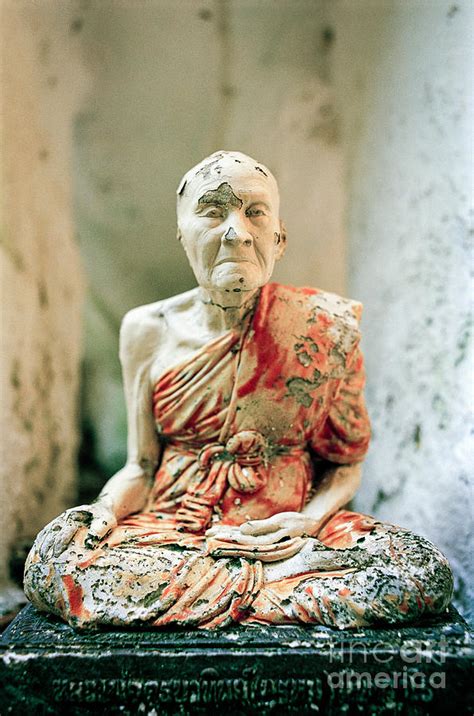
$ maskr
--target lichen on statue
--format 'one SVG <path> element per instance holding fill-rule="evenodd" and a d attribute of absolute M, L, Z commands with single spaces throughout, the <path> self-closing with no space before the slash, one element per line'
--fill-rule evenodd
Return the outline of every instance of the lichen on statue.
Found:
<path fill-rule="evenodd" d="M 432 543 L 404 529 L 343 509 L 358 488 L 362 462 L 369 445 L 370 427 L 363 397 L 364 369 L 359 344 L 360 304 L 320 290 L 269 283 L 275 263 L 286 249 L 286 232 L 280 220 L 277 182 L 267 168 L 242 153 L 218 151 L 185 174 L 178 190 L 178 236 L 194 271 L 199 286 L 186 293 L 130 311 L 122 322 L 120 350 L 128 415 L 128 459 L 125 467 L 108 481 L 95 503 L 68 510 L 45 527 L 36 539 L 25 568 L 25 591 L 38 608 L 57 614 L 74 626 L 86 628 L 102 624 L 157 627 L 174 624 L 213 628 L 234 623 L 317 623 L 340 628 L 409 622 L 445 610 L 451 598 L 452 576 L 447 561 Z"/>

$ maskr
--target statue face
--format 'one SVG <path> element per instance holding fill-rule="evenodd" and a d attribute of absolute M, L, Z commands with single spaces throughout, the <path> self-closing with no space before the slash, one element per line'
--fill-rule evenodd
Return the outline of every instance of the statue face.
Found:
<path fill-rule="evenodd" d="M 270 278 L 276 261 L 282 255 L 284 247 L 279 218 L 279 198 L 275 179 L 255 169 L 255 161 L 251 167 L 234 160 L 225 164 L 217 177 L 198 178 L 188 184 L 186 195 L 178 207 L 178 225 L 183 245 L 199 285 L 206 288 L 237 292 L 253 290 L 266 284 Z"/>

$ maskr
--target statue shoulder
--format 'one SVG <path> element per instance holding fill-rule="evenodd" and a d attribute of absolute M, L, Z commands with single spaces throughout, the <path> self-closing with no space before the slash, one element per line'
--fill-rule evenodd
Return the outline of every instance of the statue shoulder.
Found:
<path fill-rule="evenodd" d="M 319 290 L 312 298 L 312 314 L 316 321 L 318 316 L 326 316 L 329 320 L 327 331 L 333 342 L 332 356 L 339 360 L 339 356 L 348 356 L 359 344 L 361 336 L 359 326 L 363 307 L 361 302 L 346 298 L 334 293 Z"/>
<path fill-rule="evenodd" d="M 158 347 L 164 340 L 172 322 L 173 315 L 182 310 L 192 301 L 195 290 L 134 308 L 128 311 L 123 318 L 120 331 L 120 357 L 122 362 L 126 361 L 130 356 L 146 358 L 153 355 Z"/>
<path fill-rule="evenodd" d="M 279 284 L 274 284 L 274 289 L 280 299 L 297 305 L 301 310 L 309 313 L 311 321 L 311 315 L 315 315 L 319 312 L 324 312 L 336 323 L 342 323 L 349 327 L 357 331 L 362 312 L 363 305 L 358 301 L 343 297 L 337 294 L 326 291 L 316 288 L 287 286 Z"/>
<path fill-rule="evenodd" d="M 361 318 L 363 307 L 362 303 L 352 299 L 346 298 L 331 292 L 319 291 L 313 295 L 311 302 L 314 307 L 322 311 L 326 311 L 334 320 L 339 321 L 358 331 L 359 323 Z"/>
<path fill-rule="evenodd" d="M 285 286 L 275 283 L 271 289 L 274 298 L 285 303 L 288 309 L 287 317 L 276 320 L 290 321 L 295 333 L 302 336 L 311 336 L 317 343 L 323 333 L 331 341 L 325 344 L 328 351 L 340 355 L 348 355 L 360 341 L 359 321 L 363 310 L 360 302 L 345 298 L 336 294 L 315 288 Z"/>

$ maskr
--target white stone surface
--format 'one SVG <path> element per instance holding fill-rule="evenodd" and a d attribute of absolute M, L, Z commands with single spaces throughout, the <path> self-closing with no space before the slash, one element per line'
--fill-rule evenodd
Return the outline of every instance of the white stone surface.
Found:
<path fill-rule="evenodd" d="M 18 540 L 32 537 L 44 524 L 74 499 L 75 460 L 77 440 L 77 410 L 83 283 L 80 257 L 75 243 L 72 219 L 72 184 L 70 171 L 72 148 L 72 117 L 84 87 L 85 76 L 80 67 L 78 41 L 73 30 L 74 4 L 2 2 L 0 38 L 2 103 L 0 117 L 2 134 L 0 148 L 1 227 L 0 248 L 0 392 L 1 396 L 0 429 L 1 440 L 0 485 L 2 508 L 0 514 L 0 588 L 7 583 L 10 548 Z"/>
<path fill-rule="evenodd" d="M 435 0 L 428 2 L 415 1 L 386 3 L 381 13 L 377 3 L 368 2 L 364 13 L 355 13 L 349 2 L 343 5 L 338 38 L 352 55 L 338 57 L 337 79 L 346 99 L 344 121 L 350 161 L 348 231 L 350 237 L 349 294 L 365 303 L 363 330 L 368 375 L 367 396 L 374 434 L 356 507 L 419 532 L 437 544 L 450 559 L 456 577 L 458 603 L 466 613 L 469 605 L 469 580 L 472 586 L 472 492 L 469 486 L 473 463 L 471 435 L 472 428 L 473 382 L 471 305 L 472 291 L 472 217 L 469 213 L 473 184 L 472 153 L 472 95 L 466 87 L 473 70 L 472 3 Z M 366 54 L 358 55 L 354 48 L 361 47 L 365 37 L 370 38 Z"/>

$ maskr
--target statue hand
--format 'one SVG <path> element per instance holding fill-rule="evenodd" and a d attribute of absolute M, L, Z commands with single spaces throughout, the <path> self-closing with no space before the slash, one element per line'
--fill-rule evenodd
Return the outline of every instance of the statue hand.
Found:
<path fill-rule="evenodd" d="M 298 512 L 282 512 L 261 520 L 252 520 L 242 524 L 240 527 L 241 532 L 245 535 L 261 536 L 265 535 L 269 537 L 274 541 L 287 537 L 312 536 L 318 533 L 320 522 Z"/>
<path fill-rule="evenodd" d="M 256 520 L 243 523 L 240 527 L 223 525 L 217 525 L 206 532 L 207 542 L 209 553 L 218 556 L 242 556 L 269 562 L 286 559 L 296 554 L 304 546 L 306 537 L 317 532 L 319 525 L 315 520 L 296 512 L 284 512 L 262 520 Z"/>
<path fill-rule="evenodd" d="M 90 505 L 82 505 L 78 507 L 68 509 L 44 527 L 37 537 L 35 542 L 39 556 L 43 559 L 48 559 L 52 557 L 57 557 L 64 552 L 80 529 L 88 528 L 84 541 L 85 547 L 92 549 L 99 541 L 103 537 L 118 523 L 114 514 L 110 509 L 99 502 Z"/>

